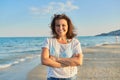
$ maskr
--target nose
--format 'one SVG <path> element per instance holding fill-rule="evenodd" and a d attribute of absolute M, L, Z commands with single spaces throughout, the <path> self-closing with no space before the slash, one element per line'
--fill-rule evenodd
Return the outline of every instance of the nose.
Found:
<path fill-rule="evenodd" d="M 62 25 L 61 26 L 60 24 L 59 29 L 62 30 Z"/>

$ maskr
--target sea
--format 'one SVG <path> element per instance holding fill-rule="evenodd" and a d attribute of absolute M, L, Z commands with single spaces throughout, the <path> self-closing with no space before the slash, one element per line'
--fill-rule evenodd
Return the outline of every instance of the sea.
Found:
<path fill-rule="evenodd" d="M 27 76 L 30 71 L 38 65 L 41 64 L 41 58 L 40 60 L 41 52 L 41 47 L 44 41 L 47 37 L 0 37 L 0 80 L 27 80 Z M 78 36 L 80 37 L 76 37 L 80 42 L 81 43 L 81 47 L 84 48 L 96 46 L 99 46 L 103 44 L 108 44 L 115 43 L 116 41 L 116 40 L 115 36 Z"/>

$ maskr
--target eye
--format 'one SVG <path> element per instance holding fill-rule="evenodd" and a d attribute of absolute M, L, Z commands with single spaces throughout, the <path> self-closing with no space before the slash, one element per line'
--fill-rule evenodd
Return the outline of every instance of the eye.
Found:
<path fill-rule="evenodd" d="M 63 24 L 62 26 L 64 27 L 67 26 Z"/>
<path fill-rule="evenodd" d="M 60 25 L 58 24 L 54 25 L 57 27 L 60 27 Z"/>

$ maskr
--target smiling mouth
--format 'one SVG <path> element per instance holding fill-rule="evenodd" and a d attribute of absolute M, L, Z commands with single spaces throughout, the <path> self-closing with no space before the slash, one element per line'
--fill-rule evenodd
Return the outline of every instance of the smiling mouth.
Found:
<path fill-rule="evenodd" d="M 61 31 L 57 31 L 61 33 L 66 31 L 63 30 Z"/>
<path fill-rule="evenodd" d="M 61 33 L 65 31 L 59 31 Z"/>

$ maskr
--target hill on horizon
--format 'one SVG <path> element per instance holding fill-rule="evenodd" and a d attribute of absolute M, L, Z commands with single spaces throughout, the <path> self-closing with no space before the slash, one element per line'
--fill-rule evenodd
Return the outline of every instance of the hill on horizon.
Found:
<path fill-rule="evenodd" d="M 94 36 L 120 36 L 120 29 L 118 30 L 113 31 L 106 33 L 102 33 Z"/>

